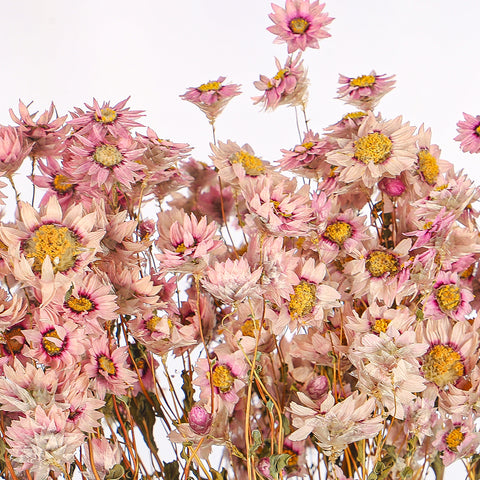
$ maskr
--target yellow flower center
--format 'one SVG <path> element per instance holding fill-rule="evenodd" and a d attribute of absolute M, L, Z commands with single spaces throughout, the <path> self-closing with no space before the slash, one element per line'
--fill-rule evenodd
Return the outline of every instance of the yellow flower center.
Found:
<path fill-rule="evenodd" d="M 109 358 L 103 355 L 97 358 L 98 366 L 98 368 L 104 371 L 108 374 L 110 375 L 114 375 L 116 374 L 116 370 L 114 362 Z"/>
<path fill-rule="evenodd" d="M 372 162 L 376 164 L 382 163 L 390 157 L 392 150 L 393 143 L 387 136 L 378 132 L 374 132 L 366 135 L 354 142 L 354 158 L 366 164 Z"/>
<path fill-rule="evenodd" d="M 297 17 L 297 18 L 292 19 L 289 24 L 290 29 L 293 33 L 298 34 L 304 34 L 308 29 L 310 25 L 308 21 L 301 17 Z"/>
<path fill-rule="evenodd" d="M 434 383 L 442 388 L 446 385 L 455 381 L 464 374 L 464 366 L 461 360 L 460 354 L 451 347 L 447 345 L 440 344 L 432 347 L 428 353 L 424 356 L 422 370 L 426 379 Z"/>
<path fill-rule="evenodd" d="M 202 92 L 214 91 L 218 91 L 222 86 L 221 82 L 216 81 L 212 81 L 201 85 L 196 89 Z"/>
<path fill-rule="evenodd" d="M 298 454 L 292 450 L 287 448 L 284 448 L 283 452 L 284 454 L 288 454 L 291 456 L 290 457 L 287 461 L 287 466 L 290 467 L 296 466 L 298 462 Z"/>
<path fill-rule="evenodd" d="M 435 293 L 435 297 L 439 306 L 441 310 L 445 312 L 449 312 L 455 309 L 460 304 L 461 300 L 460 289 L 454 285 L 448 284 L 449 285 L 444 285 L 437 289 Z"/>
<path fill-rule="evenodd" d="M 277 72 L 277 73 L 273 78 L 276 80 L 282 80 L 285 76 L 285 75 L 288 71 L 288 69 L 282 69 Z"/>
<path fill-rule="evenodd" d="M 121 163 L 124 158 L 118 148 L 113 145 L 101 145 L 96 148 L 95 152 L 93 155 L 93 160 L 98 163 L 106 167 L 112 167 L 117 165 Z"/>
<path fill-rule="evenodd" d="M 289 304 L 289 310 L 292 317 L 296 318 L 305 316 L 309 314 L 313 311 L 316 301 L 316 285 L 303 280 L 299 284 L 294 287 L 294 292 L 291 296 Z"/>
<path fill-rule="evenodd" d="M 257 157 L 251 154 L 244 150 L 239 150 L 241 151 L 237 152 L 230 157 L 230 164 L 240 163 L 243 167 L 247 175 L 252 176 L 257 176 L 264 173 L 265 169 L 262 161 Z"/>
<path fill-rule="evenodd" d="M 472 264 L 466 269 L 462 272 L 459 274 L 460 278 L 469 278 L 473 275 L 474 271 L 475 264 Z"/>
<path fill-rule="evenodd" d="M 1 335 L 0 339 L 1 343 L 4 343 L 7 351 L 12 355 L 19 354 L 23 348 L 24 342 L 17 339 L 18 337 L 25 338 L 20 327 L 16 327 L 6 331 Z"/>
<path fill-rule="evenodd" d="M 111 108 L 107 107 L 101 109 L 101 114 L 99 117 L 96 112 L 95 115 L 95 119 L 96 121 L 104 124 L 108 124 L 112 123 L 117 119 L 117 115 L 116 111 Z"/>
<path fill-rule="evenodd" d="M 439 167 L 436 158 L 427 150 L 423 149 L 417 153 L 418 163 L 418 170 L 423 176 L 426 182 L 430 185 L 435 185 L 436 181 L 439 174 Z"/>
<path fill-rule="evenodd" d="M 45 259 L 48 255 L 52 263 L 54 272 L 65 272 L 74 266 L 76 259 L 81 252 L 81 246 L 75 233 L 65 227 L 52 224 L 46 224 L 39 227 L 35 232 L 32 237 L 25 242 L 24 248 L 27 258 L 33 258 L 34 262 L 32 268 L 35 272 L 40 272 Z"/>
<path fill-rule="evenodd" d="M 314 146 L 314 142 L 313 142 L 309 141 L 311 142 L 306 142 L 300 145 L 303 147 L 307 150 L 309 150 Z"/>
<path fill-rule="evenodd" d="M 480 136 L 480 123 L 475 129 L 475 133 L 479 136 Z"/>
<path fill-rule="evenodd" d="M 156 331 L 156 328 L 161 319 L 159 316 L 155 315 L 153 316 L 145 322 L 145 327 L 152 333 Z"/>
<path fill-rule="evenodd" d="M 342 246 L 345 241 L 352 236 L 352 230 L 351 225 L 342 221 L 338 221 L 329 225 L 328 225 L 323 235 L 324 237 L 340 246 Z"/>
<path fill-rule="evenodd" d="M 356 119 L 365 117 L 367 114 L 367 113 L 360 111 L 356 111 L 358 112 L 352 112 L 347 114 L 343 116 L 343 120 L 352 119 Z"/>
<path fill-rule="evenodd" d="M 58 356 L 62 352 L 64 348 L 64 342 L 63 340 L 61 346 L 56 345 L 58 344 L 47 339 L 52 338 L 60 339 L 55 329 L 53 329 L 48 331 L 44 334 L 41 342 L 47 354 L 52 357 Z"/>
<path fill-rule="evenodd" d="M 53 188 L 58 192 L 62 194 L 66 193 L 72 190 L 74 185 L 68 182 L 68 178 L 64 175 L 60 174 L 58 174 L 54 177 L 53 182 Z"/>
<path fill-rule="evenodd" d="M 283 212 L 279 209 L 280 203 L 281 202 L 276 201 L 272 201 L 276 214 L 286 218 L 290 217 L 294 214 L 290 213 L 287 213 Z"/>
<path fill-rule="evenodd" d="M 363 87 L 370 87 L 375 84 L 376 79 L 375 76 L 371 75 L 364 75 L 356 77 L 350 80 L 350 86 L 362 88 Z"/>
<path fill-rule="evenodd" d="M 241 329 L 241 331 L 244 336 L 248 336 L 254 338 L 259 325 L 257 321 L 251 318 L 249 318 L 242 324 Z"/>
<path fill-rule="evenodd" d="M 94 308 L 93 302 L 86 297 L 81 296 L 78 298 L 72 297 L 67 301 L 67 305 L 68 305 L 70 309 L 76 312 L 81 312 L 90 311 Z"/>
<path fill-rule="evenodd" d="M 222 393 L 228 392 L 232 387 L 234 383 L 235 377 L 232 375 L 230 367 L 226 365 L 219 365 L 215 366 L 212 374 L 212 382 L 215 387 L 219 388 Z"/>
<path fill-rule="evenodd" d="M 396 257 L 391 253 L 379 250 L 374 250 L 368 254 L 366 262 L 366 268 L 373 277 L 380 277 L 388 273 L 392 276 L 398 273 L 400 266 L 398 261 Z"/>
<path fill-rule="evenodd" d="M 185 252 L 187 248 L 184 244 L 183 242 L 177 246 L 175 250 L 178 253 L 183 253 Z"/>
<path fill-rule="evenodd" d="M 462 443 L 464 439 L 464 435 L 461 431 L 459 427 L 458 427 L 450 431 L 448 435 L 446 436 L 445 441 L 449 450 L 453 452 L 457 452 L 458 446 Z"/>
<path fill-rule="evenodd" d="M 374 323 L 372 324 L 371 329 L 374 332 L 378 334 L 382 332 L 385 333 L 391 321 L 390 319 L 380 318 L 381 319 L 376 319 Z"/>

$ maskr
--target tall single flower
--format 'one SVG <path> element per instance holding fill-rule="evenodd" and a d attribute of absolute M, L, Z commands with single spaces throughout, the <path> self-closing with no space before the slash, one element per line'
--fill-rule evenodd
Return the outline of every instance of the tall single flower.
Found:
<path fill-rule="evenodd" d="M 216 117 L 220 114 L 231 99 L 241 93 L 239 85 L 235 84 L 222 85 L 226 78 L 222 76 L 214 81 L 209 81 L 197 87 L 192 87 L 188 88 L 186 93 L 180 96 L 183 99 L 191 102 L 203 111 L 207 117 L 210 123 L 214 123 Z"/>
<path fill-rule="evenodd" d="M 325 4 L 319 4 L 319 1 L 310 2 L 310 0 L 286 0 L 285 8 L 272 4 L 273 12 L 269 16 L 275 25 L 268 27 L 267 30 L 276 35 L 274 43 L 287 43 L 289 54 L 299 49 L 303 51 L 307 48 L 319 48 L 318 40 L 331 36 L 324 28 L 334 20 L 323 11 Z"/>

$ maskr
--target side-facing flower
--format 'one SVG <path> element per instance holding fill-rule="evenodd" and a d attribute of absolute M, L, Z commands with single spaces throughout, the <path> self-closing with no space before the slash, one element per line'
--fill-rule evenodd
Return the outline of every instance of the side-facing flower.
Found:
<path fill-rule="evenodd" d="M 460 145 L 463 152 L 476 153 L 480 153 L 480 115 L 474 116 L 464 113 L 463 113 L 465 120 L 457 122 L 457 130 L 459 134 L 453 139 L 462 143 Z"/>
<path fill-rule="evenodd" d="M 323 11 L 325 4 L 319 4 L 319 1 L 310 2 L 310 0 L 286 0 L 285 8 L 272 4 L 273 12 L 269 16 L 275 25 L 268 27 L 267 30 L 276 35 L 274 43 L 287 43 L 289 54 L 299 49 L 303 51 L 307 48 L 319 48 L 318 40 L 331 36 L 324 28 L 334 20 Z"/>

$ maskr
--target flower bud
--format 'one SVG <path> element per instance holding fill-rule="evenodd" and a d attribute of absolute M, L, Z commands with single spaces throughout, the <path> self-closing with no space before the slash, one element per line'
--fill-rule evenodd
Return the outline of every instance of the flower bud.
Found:
<path fill-rule="evenodd" d="M 316 377 L 309 381 L 306 388 L 307 393 L 313 400 L 317 400 L 321 399 L 324 394 L 328 391 L 329 387 L 329 383 L 327 377 L 321 375 Z"/>
<path fill-rule="evenodd" d="M 259 461 L 257 465 L 257 468 L 260 473 L 265 477 L 270 480 L 272 477 L 270 473 L 270 458 L 268 457 L 264 457 L 259 460 Z"/>
<path fill-rule="evenodd" d="M 406 188 L 405 184 L 403 182 L 400 178 L 392 178 L 384 177 L 378 184 L 379 189 L 391 197 L 396 197 L 401 196 L 405 192 Z"/>
<path fill-rule="evenodd" d="M 195 434 L 199 435 L 203 435 L 207 434 L 210 430 L 212 422 L 212 415 L 202 406 L 197 405 L 192 407 L 191 411 L 189 413 L 188 419 L 189 425 L 191 429 Z"/>

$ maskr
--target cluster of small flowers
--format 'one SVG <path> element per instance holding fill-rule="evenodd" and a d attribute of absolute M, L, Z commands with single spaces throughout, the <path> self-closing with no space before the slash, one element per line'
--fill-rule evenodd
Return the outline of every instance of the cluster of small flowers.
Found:
<path fill-rule="evenodd" d="M 480 189 L 441 156 L 428 128 L 411 126 L 400 117 L 388 120 L 375 111 L 381 97 L 393 88 L 394 77 L 372 73 L 355 77 L 340 76 L 339 98 L 359 109 L 317 134 L 306 126 L 299 144 L 283 151 L 276 165 L 262 160 L 249 145 L 228 140 L 211 143 L 211 163 L 189 158 L 190 146 L 161 139 L 148 127 L 145 136 L 134 131 L 143 112 L 126 108 L 127 99 L 115 105 L 97 103 L 53 120 L 54 106 L 37 118 L 21 102 L 14 126 L 0 127 L 0 174 L 15 188 L 14 175 L 28 156 L 32 160 L 32 187 L 44 189 L 43 197 L 27 204 L 18 193 L 16 219 L 0 222 L 0 429 L 7 452 L 0 464 L 4 472 L 43 480 L 51 476 L 69 478 L 76 469 L 85 478 L 98 480 L 156 474 L 161 478 L 176 478 L 173 472 L 182 466 L 186 478 L 226 478 L 209 461 L 213 446 L 224 446 L 227 470 L 235 470 L 235 478 L 364 478 L 379 471 L 394 478 L 427 473 L 430 465 L 437 473 L 457 459 L 463 459 L 470 471 L 475 470 L 480 436 L 475 422 L 480 411 L 480 384 L 478 307 L 480 240 L 474 204 L 480 197 Z M 289 57 L 273 78 L 262 76 L 255 86 L 264 93 L 253 101 L 271 111 L 283 104 L 306 109 L 308 81 L 299 50 L 318 47 L 318 40 L 329 36 L 325 28 L 332 20 L 317 1 L 287 0 L 285 8 L 273 5 L 271 32 L 287 44 Z M 239 85 L 223 85 L 224 76 L 187 91 L 182 98 L 200 107 L 212 125 L 239 89 Z M 466 116 L 457 138 L 465 151 L 480 152 L 480 119 Z M 159 457 L 157 419 L 168 433 L 178 459 L 169 463 Z M 140 432 L 152 454 L 149 466 L 136 445 L 134 431 Z M 160 205 L 156 220 L 143 217 L 147 203 Z M 175 379 L 171 360 L 183 360 L 182 380 Z"/>

